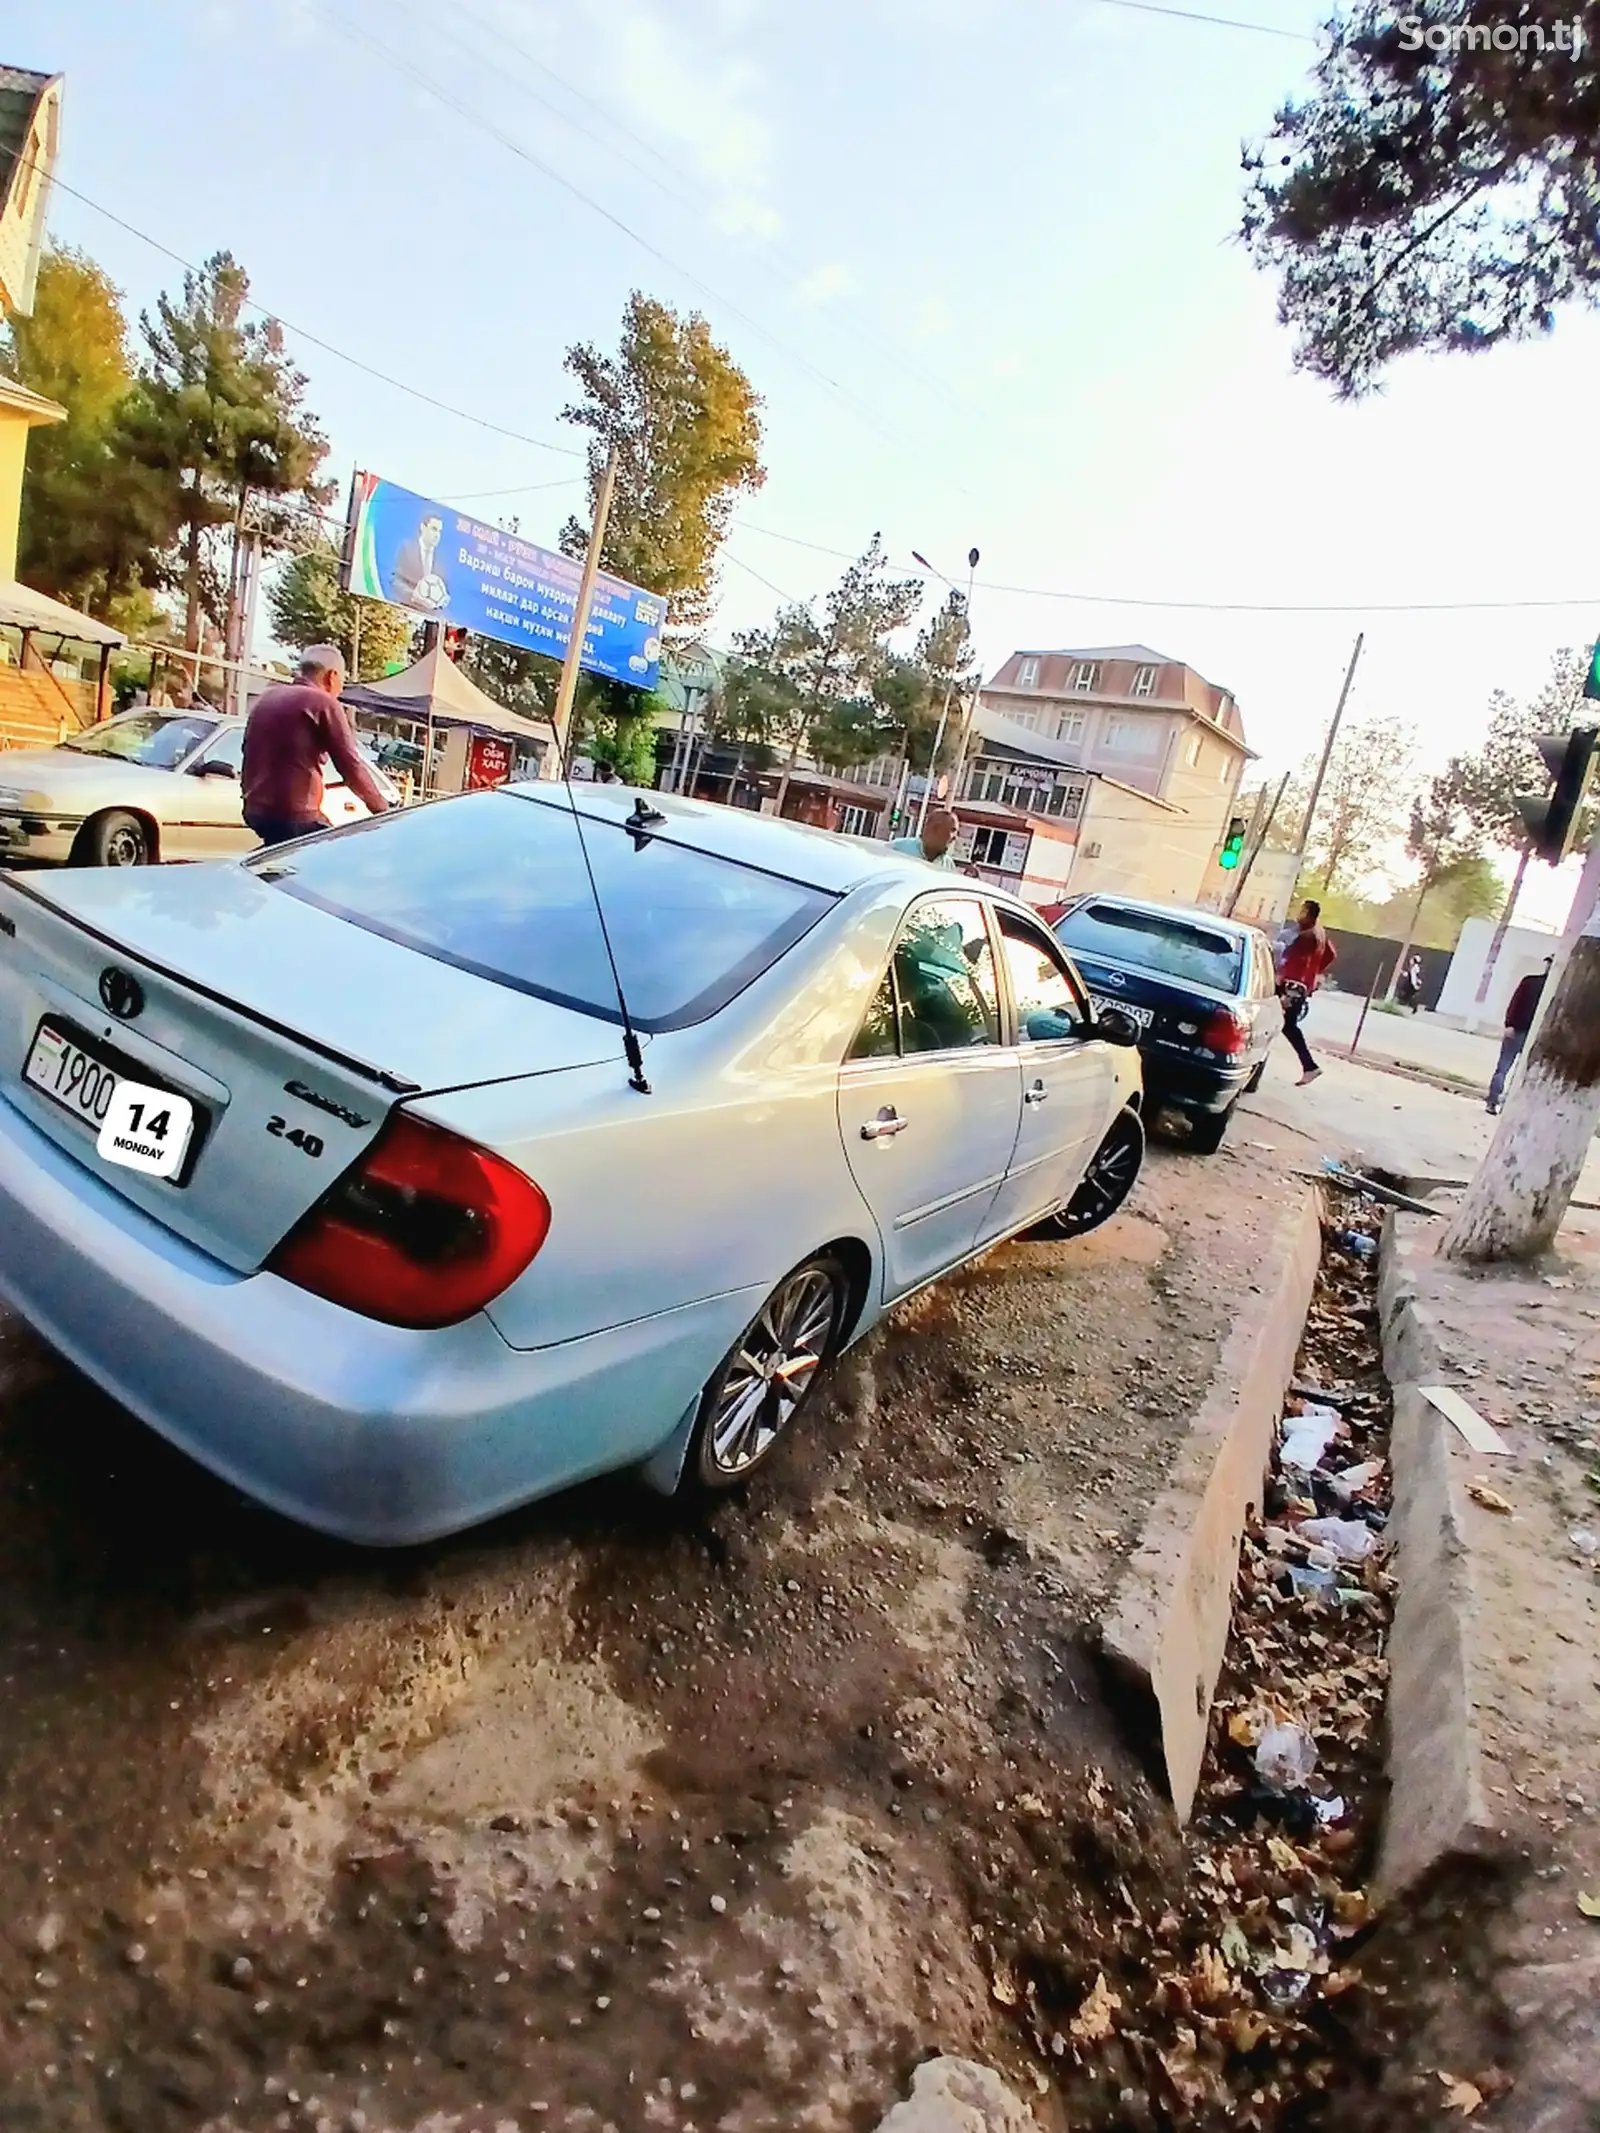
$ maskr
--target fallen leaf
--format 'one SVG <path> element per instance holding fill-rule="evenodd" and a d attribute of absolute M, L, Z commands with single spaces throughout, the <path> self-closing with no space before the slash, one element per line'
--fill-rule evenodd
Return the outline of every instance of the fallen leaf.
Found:
<path fill-rule="evenodd" d="M 1240 2053 L 1248 2053 L 1253 2050 L 1267 2030 L 1267 2023 L 1258 2015 L 1241 2013 L 1234 2016 L 1231 2029 L 1234 2046 Z"/>
<path fill-rule="evenodd" d="M 1479 1504 L 1490 1511 L 1504 1515 L 1513 1515 L 1513 1504 L 1485 1481 L 1475 1480 L 1468 1484 L 1468 1494 Z M 1478 2095 L 1475 2089 L 1472 2094 Z"/>
<path fill-rule="evenodd" d="M 1577 1904 L 1580 1911 L 1584 1916 L 1593 1919 L 1600 1919 L 1600 1898 L 1587 1892 L 1580 1892 L 1577 1897 Z"/>
<path fill-rule="evenodd" d="M 1206 1945 L 1201 1948 L 1188 1982 L 1193 1999 L 1202 2005 L 1228 2001 L 1235 1996 L 1234 1982 L 1227 1964 L 1213 1947 Z"/>
<path fill-rule="evenodd" d="M 1438 2078 L 1445 2089 L 1444 2108 L 1458 2111 L 1465 2117 L 1471 2116 L 1483 2103 L 1483 2095 L 1479 2088 L 1470 2081 L 1452 2076 L 1439 2069 Z"/>
<path fill-rule="evenodd" d="M 1109 1991 L 1102 1971 L 1068 2026 L 1074 2040 L 1082 2044 L 1104 2041 L 1113 2034 L 1113 2016 L 1122 2004 L 1120 1998 Z"/>
<path fill-rule="evenodd" d="M 1015 1982 L 1008 1976 L 1001 1974 L 995 1977 L 992 1984 L 992 1996 L 997 2003 L 1007 2007 L 1015 2007 L 1018 2003 L 1019 1995 Z"/>

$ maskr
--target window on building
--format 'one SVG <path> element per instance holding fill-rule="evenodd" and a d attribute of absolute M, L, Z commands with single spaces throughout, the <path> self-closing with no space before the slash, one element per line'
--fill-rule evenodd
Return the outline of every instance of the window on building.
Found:
<path fill-rule="evenodd" d="M 1201 760 L 1202 752 L 1202 743 L 1199 735 L 1194 735 L 1187 741 L 1185 752 L 1185 761 L 1187 766 L 1192 768 L 1198 766 Z"/>
<path fill-rule="evenodd" d="M 971 859 L 974 865 L 1003 868 L 1007 840 L 1009 833 L 1004 827 L 989 825 L 976 828 L 973 835 Z"/>
<path fill-rule="evenodd" d="M 1080 693 L 1091 693 L 1098 688 L 1100 679 L 1100 665 L 1096 662 L 1080 662 L 1074 668 L 1071 683 L 1073 690 Z"/>
<path fill-rule="evenodd" d="M 839 829 L 842 834 L 854 836 L 871 836 L 874 823 L 874 812 L 862 805 L 848 804 L 841 807 Z"/>
<path fill-rule="evenodd" d="M 1038 686 L 1040 663 L 1038 657 L 1027 657 L 1020 660 L 1016 685 L 1022 689 L 1032 689 Z"/>
<path fill-rule="evenodd" d="M 1086 715 L 1079 710 L 1060 714 L 1056 721 L 1056 737 L 1059 741 L 1070 744 L 1082 743 L 1086 726 Z"/>
<path fill-rule="evenodd" d="M 1028 730 L 1038 730 L 1042 714 L 1035 708 L 1011 713 L 1011 722 Z"/>
<path fill-rule="evenodd" d="M 1084 779 L 1065 773 L 1042 772 L 1029 766 L 980 759 L 967 773 L 965 795 L 969 799 L 1007 806 L 1024 812 L 1076 820 L 1081 812 L 1085 791 Z"/>
<path fill-rule="evenodd" d="M 1139 667 L 1135 674 L 1131 692 L 1134 698 L 1150 697 L 1154 692 L 1157 670 L 1156 666 L 1146 664 Z"/>
<path fill-rule="evenodd" d="M 1121 717 L 1113 715 L 1107 719 L 1103 736 L 1103 744 L 1107 752 L 1149 758 L 1158 751 L 1162 736 L 1162 723 L 1143 717 Z"/>
<path fill-rule="evenodd" d="M 896 781 L 899 769 L 899 755 L 885 754 L 873 758 L 856 773 L 860 781 L 875 787 L 888 787 Z"/>

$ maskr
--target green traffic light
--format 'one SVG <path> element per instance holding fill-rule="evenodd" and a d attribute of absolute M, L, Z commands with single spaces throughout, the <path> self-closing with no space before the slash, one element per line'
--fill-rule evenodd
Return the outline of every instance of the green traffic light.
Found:
<path fill-rule="evenodd" d="M 1239 866 L 1242 852 L 1242 840 L 1235 842 L 1231 840 L 1223 848 L 1219 855 L 1219 866 L 1225 870 L 1233 870 Z"/>

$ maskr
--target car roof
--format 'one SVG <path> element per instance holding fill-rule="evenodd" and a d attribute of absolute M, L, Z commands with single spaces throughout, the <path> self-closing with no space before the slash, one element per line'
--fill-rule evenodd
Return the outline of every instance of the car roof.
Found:
<path fill-rule="evenodd" d="M 1064 923 L 1086 904 L 1105 904 L 1124 909 L 1199 923 L 1236 938 L 1247 938 L 1259 934 L 1262 930 L 1253 924 L 1214 911 L 1203 906 L 1129 897 L 1119 894 L 1088 891 L 1083 894 L 1059 923 Z"/>
<path fill-rule="evenodd" d="M 657 790 L 583 781 L 569 787 L 543 780 L 520 782 L 501 788 L 553 807 L 574 806 L 585 818 L 622 824 L 640 800 L 666 819 L 658 835 L 720 857 L 841 895 L 863 884 L 902 877 L 910 886 L 958 885 L 967 890 L 980 890 L 985 886 L 891 849 L 888 844 L 850 838 L 817 827 L 718 802 L 708 802 Z"/>

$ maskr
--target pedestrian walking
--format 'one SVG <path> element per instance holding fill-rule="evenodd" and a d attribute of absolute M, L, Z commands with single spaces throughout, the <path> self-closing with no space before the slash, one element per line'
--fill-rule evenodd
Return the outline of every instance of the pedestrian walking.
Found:
<path fill-rule="evenodd" d="M 1509 1076 L 1526 1045 L 1554 959 L 1546 957 L 1542 971 L 1526 974 L 1513 990 L 1508 1003 L 1500 1050 L 1488 1092 L 1486 1106 L 1490 1115 L 1497 1115 L 1501 1109 Z"/>
<path fill-rule="evenodd" d="M 922 858 L 928 863 L 946 870 L 955 870 L 956 863 L 950 849 L 959 827 L 958 819 L 953 809 L 940 802 L 928 807 L 920 835 L 899 837 L 892 840 L 891 849 L 906 855 Z"/>
<path fill-rule="evenodd" d="M 1309 899 L 1302 905 L 1293 933 L 1279 950 L 1277 994 L 1282 1003 L 1283 1031 L 1303 1069 L 1297 1085 L 1304 1087 L 1315 1081 L 1321 1073 L 1301 1030 L 1311 997 L 1338 956 L 1320 923 L 1321 903 Z"/>
<path fill-rule="evenodd" d="M 1420 957 L 1412 953 L 1405 966 L 1396 984 L 1396 997 L 1399 1005 L 1415 1014 L 1420 1007 L 1424 981 Z"/>
<path fill-rule="evenodd" d="M 358 749 L 348 715 L 338 701 L 345 677 L 343 656 L 334 645 L 314 645 L 302 653 L 297 681 L 267 688 L 249 711 L 244 742 L 242 787 L 245 824 L 269 847 L 329 827 L 323 812 L 323 764 L 331 759 L 349 786 L 375 816 L 387 811 L 388 801 Z"/>

